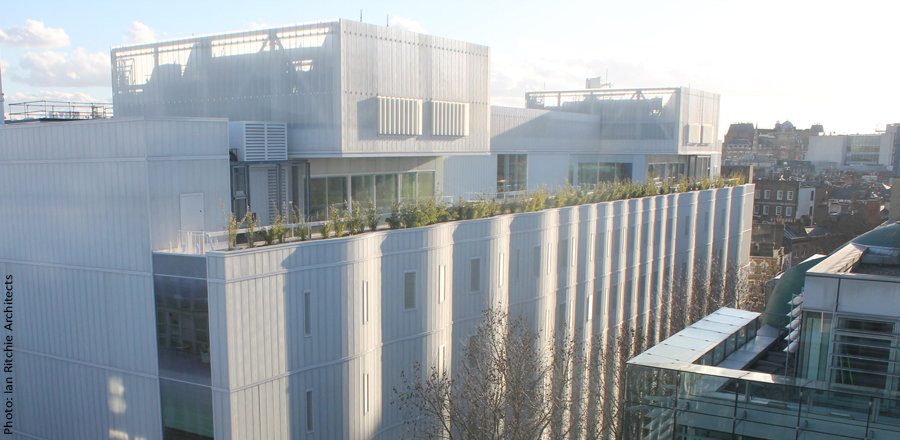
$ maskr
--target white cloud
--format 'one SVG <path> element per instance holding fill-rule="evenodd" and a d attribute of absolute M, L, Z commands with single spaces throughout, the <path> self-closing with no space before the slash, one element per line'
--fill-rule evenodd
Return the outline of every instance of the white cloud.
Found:
<path fill-rule="evenodd" d="M 70 43 L 69 37 L 64 29 L 46 27 L 44 23 L 40 21 L 30 19 L 26 19 L 26 26 L 14 26 L 6 29 L 0 30 L 0 44 L 4 44 L 13 47 L 31 49 L 48 49 L 68 46 Z"/>
<path fill-rule="evenodd" d="M 254 30 L 259 29 L 265 29 L 271 27 L 265 20 L 260 19 L 254 21 L 250 23 L 249 28 Z"/>
<path fill-rule="evenodd" d="M 132 25 L 126 34 L 131 42 L 140 44 L 144 43 L 148 43 L 156 41 L 156 33 L 147 25 L 138 21 L 133 21 Z"/>
<path fill-rule="evenodd" d="M 89 53 L 84 49 L 79 47 L 73 52 L 60 52 L 56 51 L 32 52 L 25 53 L 20 60 L 21 72 L 15 72 L 14 78 L 27 84 L 35 86 L 60 86 L 77 87 L 110 86 L 110 63 L 108 54 L 101 52 Z"/>
<path fill-rule="evenodd" d="M 82 92 L 72 92 L 53 90 L 43 90 L 35 93 L 28 93 L 18 92 L 7 96 L 7 103 L 13 103 L 42 100 L 55 101 L 84 102 L 105 102 L 109 99 L 104 100 Z"/>
<path fill-rule="evenodd" d="M 389 24 L 390 27 L 394 27 L 405 30 L 418 33 L 428 33 L 424 26 L 419 22 L 415 20 L 408 18 L 400 16 L 390 17 Z"/>

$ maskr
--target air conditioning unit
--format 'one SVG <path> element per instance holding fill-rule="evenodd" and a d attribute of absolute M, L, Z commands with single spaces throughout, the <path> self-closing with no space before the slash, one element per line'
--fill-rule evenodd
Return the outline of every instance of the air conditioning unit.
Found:
<path fill-rule="evenodd" d="M 237 152 L 238 160 L 248 162 L 277 161 L 287 160 L 287 128 L 285 123 L 240 121 L 229 122 L 229 148 Z"/>

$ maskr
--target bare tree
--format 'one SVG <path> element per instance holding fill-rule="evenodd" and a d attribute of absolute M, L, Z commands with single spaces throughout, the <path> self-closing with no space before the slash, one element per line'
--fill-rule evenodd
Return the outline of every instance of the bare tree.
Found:
<path fill-rule="evenodd" d="M 534 439 L 566 437 L 574 425 L 567 422 L 572 401 L 572 372 L 577 364 L 583 364 L 577 357 L 574 343 L 567 337 L 542 338 L 523 318 L 510 319 L 503 311 L 486 310 L 482 321 L 468 341 L 458 374 L 452 375 L 436 366 L 425 368 L 417 364 L 410 375 L 403 373 L 404 385 L 394 389 L 395 401 L 406 414 L 409 437 L 425 439 Z"/>

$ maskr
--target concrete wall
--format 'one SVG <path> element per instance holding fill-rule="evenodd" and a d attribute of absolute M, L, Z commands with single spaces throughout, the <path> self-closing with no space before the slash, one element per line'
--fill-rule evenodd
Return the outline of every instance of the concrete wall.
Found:
<path fill-rule="evenodd" d="M 53 439 L 141 438 L 161 439 L 161 427 L 151 254 L 153 247 L 165 247 L 176 238 L 180 193 L 204 193 L 207 231 L 221 228 L 219 200 L 228 201 L 227 133 L 225 120 L 107 120 L 103 121 L 9 124 L 0 129 L 0 228 L 8 239 L 0 240 L 0 274 L 14 276 L 14 430 L 24 438 Z"/>
<path fill-rule="evenodd" d="M 465 337 L 477 324 L 482 310 L 495 304 L 525 318 L 545 333 L 564 327 L 582 337 L 598 335 L 597 341 L 608 339 L 623 322 L 640 323 L 653 340 L 658 340 L 666 324 L 658 321 L 662 308 L 671 306 L 671 280 L 682 275 L 690 279 L 708 280 L 717 269 L 713 258 L 747 264 L 754 187 L 749 186 L 643 198 L 435 225 L 416 229 L 378 232 L 345 238 L 208 254 L 210 327 L 216 439 L 337 438 L 396 438 L 405 431 L 397 407 L 391 405 L 393 387 L 401 385 L 400 371 L 409 371 L 414 361 L 433 366 L 441 346 L 445 346 L 448 366 L 458 365 Z M 405 274 L 415 273 L 415 308 L 404 308 Z M 313 431 L 307 432 L 306 391 L 312 391 Z M 368 374 L 369 412 L 363 412 L 363 384 Z M 368 292 L 368 321 L 363 321 L 364 291 Z M 478 267 L 481 281 L 472 286 L 473 264 Z M 594 311 L 588 320 L 588 297 L 593 295 Z M 310 294 L 310 312 L 305 311 L 305 295 Z M 308 335 L 305 320 L 310 319 Z"/>
<path fill-rule="evenodd" d="M 845 136 L 816 136 L 809 138 L 809 144 L 805 160 L 815 163 L 834 163 L 837 167 L 843 164 L 845 152 Z"/>

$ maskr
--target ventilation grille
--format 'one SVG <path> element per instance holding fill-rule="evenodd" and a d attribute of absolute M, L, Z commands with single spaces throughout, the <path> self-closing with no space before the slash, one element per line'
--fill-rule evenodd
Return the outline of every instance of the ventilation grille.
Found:
<path fill-rule="evenodd" d="M 437 136 L 467 136 L 469 131 L 468 114 L 468 104 L 464 103 L 444 101 L 431 101 L 432 129 L 432 135 Z"/>
<path fill-rule="evenodd" d="M 416 99 L 389 97 L 377 96 L 378 106 L 378 134 L 383 135 L 393 135 L 410 136 L 421 135 L 423 130 L 422 106 L 422 100 Z"/>
<path fill-rule="evenodd" d="M 256 122 L 230 122 L 229 127 L 229 138 L 230 148 L 237 150 L 239 160 L 248 162 L 261 161 L 276 161 L 287 160 L 287 147 L 286 124 L 282 123 Z"/>

